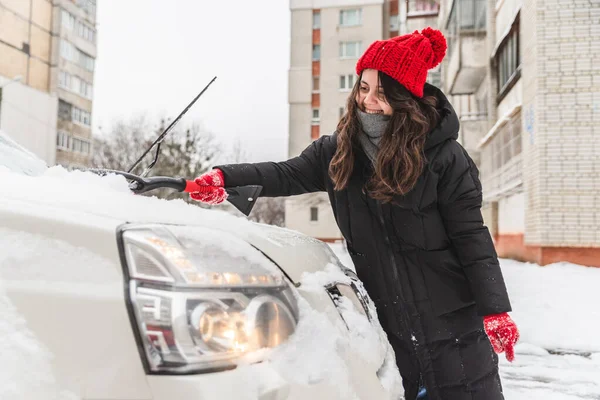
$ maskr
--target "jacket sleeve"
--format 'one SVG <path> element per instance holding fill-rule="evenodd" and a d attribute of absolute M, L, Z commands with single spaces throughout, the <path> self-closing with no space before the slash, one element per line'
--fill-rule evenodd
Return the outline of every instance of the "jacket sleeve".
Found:
<path fill-rule="evenodd" d="M 253 185 L 260 185 L 264 188 L 259 196 L 266 197 L 274 197 L 296 195 L 326 190 L 325 183 L 328 168 L 324 147 L 330 145 L 331 136 L 323 136 L 312 143 L 298 156 L 282 162 L 267 162 L 234 164 L 214 166 L 223 172 L 226 187 Z"/>
<path fill-rule="evenodd" d="M 495 248 L 488 228 L 484 225 L 481 211 L 482 201 L 482 190 L 477 167 L 464 148 L 456 140 L 451 140 L 442 151 L 442 168 L 440 178 L 438 182 L 438 206 L 448 236 L 463 268 L 470 285 L 477 306 L 478 314 L 482 316 L 511 311 L 511 306 Z"/>

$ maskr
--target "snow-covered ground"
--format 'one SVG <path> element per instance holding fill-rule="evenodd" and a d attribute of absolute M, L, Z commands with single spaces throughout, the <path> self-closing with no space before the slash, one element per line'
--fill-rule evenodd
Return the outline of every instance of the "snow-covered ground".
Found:
<path fill-rule="evenodd" d="M 543 267 L 501 258 L 501 264 L 514 311 L 510 314 L 520 328 L 521 338 L 516 348 L 516 359 L 512 364 L 500 356 L 500 368 L 506 400 L 553 400 L 600 399 L 600 268 L 591 268 L 565 263 L 559 263 Z M 331 244 L 332 248 L 344 264 L 351 267 L 353 263 L 341 244 Z"/>

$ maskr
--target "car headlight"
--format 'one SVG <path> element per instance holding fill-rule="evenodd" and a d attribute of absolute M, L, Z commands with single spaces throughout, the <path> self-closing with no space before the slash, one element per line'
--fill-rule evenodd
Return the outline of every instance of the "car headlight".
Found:
<path fill-rule="evenodd" d="M 297 303 L 290 286 L 279 268 L 263 254 L 246 242 L 229 234 L 204 228 L 157 225 L 126 225 L 119 232 L 119 242 L 127 283 L 128 304 L 144 362 L 148 373 L 188 373 L 231 368 L 236 365 L 235 361 L 245 354 L 264 348 L 273 348 L 284 342 L 295 330 L 298 318 Z"/>

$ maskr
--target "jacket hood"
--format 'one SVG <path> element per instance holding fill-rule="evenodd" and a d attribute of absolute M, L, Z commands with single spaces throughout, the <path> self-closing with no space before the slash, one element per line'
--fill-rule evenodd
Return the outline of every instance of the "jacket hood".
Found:
<path fill-rule="evenodd" d="M 424 91 L 425 96 L 435 96 L 438 100 L 438 110 L 440 113 L 441 118 L 439 124 L 429 133 L 425 143 L 425 150 L 432 148 L 447 140 L 452 139 L 457 140 L 460 126 L 458 117 L 455 111 L 445 95 L 443 94 L 441 90 L 434 86 L 426 83 Z"/>

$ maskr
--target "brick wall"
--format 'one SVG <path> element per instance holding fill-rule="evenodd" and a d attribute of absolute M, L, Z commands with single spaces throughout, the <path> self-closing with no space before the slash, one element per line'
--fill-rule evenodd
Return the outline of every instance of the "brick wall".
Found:
<path fill-rule="evenodd" d="M 523 117 L 524 179 L 527 196 L 525 243 L 546 246 L 581 247 L 600 247 L 600 165 L 598 156 L 600 144 L 600 2 L 585 0 L 526 0 L 521 11 L 521 54 L 523 58 Z"/>

